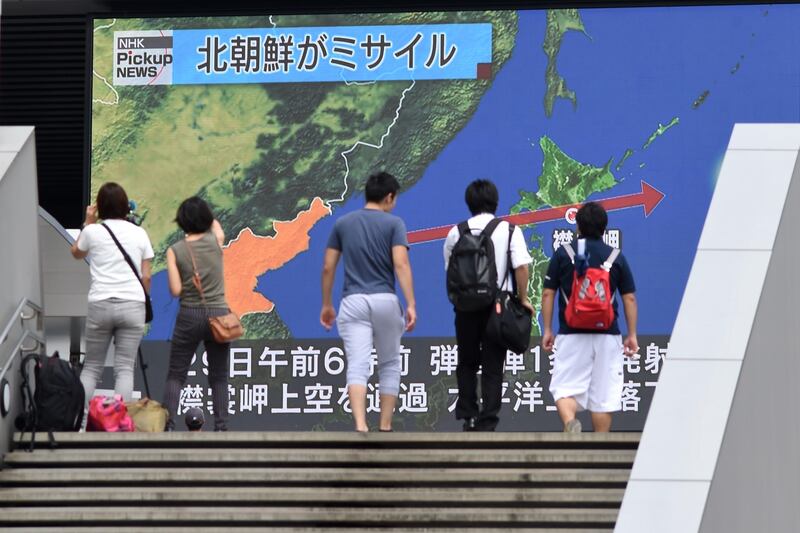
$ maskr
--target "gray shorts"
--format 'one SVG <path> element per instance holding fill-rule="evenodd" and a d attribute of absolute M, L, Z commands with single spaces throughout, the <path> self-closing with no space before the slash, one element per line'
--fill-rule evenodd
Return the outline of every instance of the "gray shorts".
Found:
<path fill-rule="evenodd" d="M 403 311 L 397 295 L 390 293 L 356 294 L 345 297 L 341 302 L 337 319 L 338 330 L 343 341 L 347 360 L 347 385 L 366 385 L 370 376 L 372 353 L 373 346 L 377 354 L 377 364 L 381 394 L 398 396 L 401 370 L 400 347 L 401 338 L 405 328 L 405 321 Z"/>

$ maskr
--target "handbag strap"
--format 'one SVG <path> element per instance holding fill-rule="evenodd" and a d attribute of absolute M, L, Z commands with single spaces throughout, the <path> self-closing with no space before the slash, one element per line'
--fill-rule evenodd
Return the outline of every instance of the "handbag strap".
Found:
<path fill-rule="evenodd" d="M 509 228 L 506 271 L 504 280 L 503 285 L 507 282 L 510 273 L 511 276 L 512 296 L 517 297 L 517 287 L 516 278 L 513 271 L 512 264 L 512 259 L 511 244 L 513 236 L 516 226 L 508 221 Z"/>
<path fill-rule="evenodd" d="M 195 287 L 199 293 L 204 307 L 208 308 L 206 300 L 204 294 L 204 292 L 200 275 L 198 271 L 195 256 L 190 242 L 188 239 L 184 239 L 188 249 L 192 264 L 193 272 L 192 280 Z"/>
<path fill-rule="evenodd" d="M 114 242 L 122 254 L 125 260 L 133 272 L 135 277 L 142 287 L 146 298 L 148 294 L 143 282 L 131 258 L 110 228 L 104 223 L 100 224 L 106 229 Z"/>

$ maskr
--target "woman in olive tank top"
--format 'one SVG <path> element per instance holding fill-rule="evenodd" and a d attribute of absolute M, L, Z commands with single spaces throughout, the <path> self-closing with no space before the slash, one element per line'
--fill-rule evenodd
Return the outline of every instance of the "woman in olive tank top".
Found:
<path fill-rule="evenodd" d="M 208 323 L 208 317 L 226 315 L 229 311 L 225 298 L 222 247 L 224 240 L 224 232 L 205 201 L 197 197 L 186 199 L 179 207 L 176 218 L 177 225 L 186 233 L 185 238 L 171 246 L 167 252 L 167 264 L 169 288 L 172 295 L 180 298 L 180 309 L 177 316 L 172 337 L 169 367 L 163 403 L 170 413 L 166 428 L 168 432 L 174 429 L 180 394 L 185 385 L 192 358 L 200 342 L 204 343 L 208 361 L 208 380 L 212 390 L 215 431 L 227 431 L 229 344 L 215 342 Z M 199 275 L 202 287 L 202 295 L 194 285 L 193 278 L 195 269 Z"/>

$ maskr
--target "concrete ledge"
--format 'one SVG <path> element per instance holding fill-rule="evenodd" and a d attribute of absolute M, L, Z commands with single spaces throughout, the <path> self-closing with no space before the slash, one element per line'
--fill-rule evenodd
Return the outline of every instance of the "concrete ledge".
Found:
<path fill-rule="evenodd" d="M 175 484 L 194 486 L 258 485 L 300 483 L 316 486 L 331 484 L 338 486 L 368 485 L 375 487 L 393 485 L 427 484 L 432 485 L 471 483 L 480 486 L 491 484 L 584 483 L 600 484 L 621 487 L 627 483 L 630 473 L 630 469 L 528 468 L 430 468 L 423 470 L 407 470 L 392 468 L 380 468 L 360 469 L 319 467 L 312 469 L 282 468 L 204 468 L 196 467 L 162 469 L 136 468 L 115 469 L 112 476 L 108 468 L 70 468 L 48 469 L 40 468 L 26 469 L 16 468 L 4 471 L 0 477 L 0 487 L 5 487 L 32 484 L 54 486 L 78 485 L 101 486 L 115 486 L 132 485 L 147 486 Z"/>
<path fill-rule="evenodd" d="M 25 488 L 0 489 L 0 506 L 45 505 L 85 506 L 94 505 L 99 501 L 119 506 L 130 506 L 178 503 L 183 506 L 205 506 L 211 504 L 237 502 L 279 506 L 291 502 L 298 502 L 359 505 L 380 503 L 415 506 L 422 502 L 431 505 L 436 503 L 469 504 L 476 502 L 517 505 L 522 504 L 571 504 L 575 506 L 620 505 L 624 489 L 540 488 L 416 488 L 380 488 L 372 487 L 354 488 L 340 487 L 332 488 L 252 487 L 228 487 L 223 490 L 210 487 L 129 487 L 122 491 L 91 488 Z"/>
<path fill-rule="evenodd" d="M 317 525 L 343 522 L 352 527 L 357 524 L 404 523 L 433 525 L 439 523 L 469 524 L 473 528 L 483 523 L 531 525 L 538 524 L 580 523 L 597 525 L 604 524 L 613 525 L 618 513 L 617 509 L 566 509 L 554 508 L 522 509 L 474 508 L 464 509 L 442 508 L 421 508 L 410 514 L 407 510 L 388 507 L 357 508 L 351 509 L 304 507 L 276 508 L 248 507 L 183 508 L 179 507 L 133 509 L 127 507 L 85 508 L 55 507 L 31 508 L 7 508 L 0 516 L 0 525 L 18 525 L 27 523 L 39 525 L 66 525 L 72 523 L 87 523 L 103 525 L 156 522 L 160 524 L 185 524 L 200 523 L 224 525 L 242 523 L 255 525 L 312 523 Z"/>
<path fill-rule="evenodd" d="M 483 450 L 399 450 L 393 449 L 377 450 L 278 448 L 263 450 L 214 448 L 199 453 L 192 449 L 134 449 L 122 448 L 115 450 L 37 450 L 31 453 L 23 451 L 12 452 L 4 457 L 4 462 L 11 468 L 49 465 L 58 467 L 75 465 L 92 466 L 108 465 L 121 469 L 136 465 L 146 464 L 161 467 L 200 465 L 215 466 L 239 465 L 244 466 L 291 465 L 299 467 L 344 464 L 358 466 L 387 465 L 403 467 L 414 466 L 432 466 L 438 464 L 481 465 L 499 466 L 508 465 L 529 466 L 561 464 L 591 465 L 611 465 L 631 468 L 635 455 L 634 450 L 508 450 L 493 450 L 490 454 Z"/>
<path fill-rule="evenodd" d="M 107 446 L 122 443 L 133 446 L 178 444 L 182 446 L 206 446 L 220 444 L 254 444 L 297 443 L 302 445 L 321 444 L 345 444 L 349 446 L 365 443 L 388 444 L 418 444 L 423 445 L 440 444 L 449 446 L 490 444 L 494 446 L 549 443 L 561 445 L 578 444 L 621 444 L 637 446 L 641 434 L 628 432 L 565 434 L 558 432 L 479 432 L 429 433 L 401 432 L 389 433 L 371 432 L 366 434 L 353 432 L 232 432 L 110 433 L 95 432 L 79 433 L 71 432 L 53 433 L 59 445 L 65 447 L 75 445 Z M 14 440 L 23 444 L 30 441 L 30 433 L 15 433 Z M 47 433 L 38 433 L 35 441 L 43 446 L 47 446 Z"/>
<path fill-rule="evenodd" d="M 517 527 L 516 524 L 505 524 L 502 528 L 486 527 L 480 527 L 481 533 L 501 533 L 508 531 L 538 533 L 611 533 L 611 528 L 540 528 Z M 3 529 L 3 533 L 108 533 L 108 528 L 102 527 L 80 527 L 61 526 L 57 527 L 11 527 Z M 207 528 L 195 526 L 189 527 L 163 527 L 147 526 L 148 533 L 218 533 L 220 528 L 214 527 Z M 476 531 L 460 527 L 456 528 L 440 527 L 433 529 L 429 528 L 403 527 L 402 533 L 430 533 L 434 531 L 438 533 L 464 533 L 464 531 Z M 270 527 L 269 532 L 274 533 L 331 533 L 331 528 L 303 527 L 299 528 Z M 229 533 L 263 533 L 264 527 L 246 527 L 226 526 L 225 531 Z M 398 533 L 397 528 L 376 528 L 368 527 L 359 529 L 358 533 Z M 114 526 L 114 533 L 141 533 L 142 527 L 126 527 Z M 332 531 L 345 531 L 339 528 Z"/>

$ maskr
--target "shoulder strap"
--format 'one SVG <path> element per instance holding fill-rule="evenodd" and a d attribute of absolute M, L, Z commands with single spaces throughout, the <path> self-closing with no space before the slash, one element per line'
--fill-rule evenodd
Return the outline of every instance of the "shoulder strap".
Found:
<path fill-rule="evenodd" d="M 470 229 L 467 221 L 465 221 L 457 225 L 457 227 L 459 232 L 459 237 L 467 233 L 470 233 Z"/>
<path fill-rule="evenodd" d="M 571 262 L 574 264 L 575 260 L 575 251 L 572 247 L 570 243 L 564 243 L 562 246 L 563 250 L 564 249 L 568 256 Z"/>
<path fill-rule="evenodd" d="M 490 238 L 493 233 L 502 220 L 499 218 L 495 217 L 486 225 L 482 232 L 482 233 Z"/>
<path fill-rule="evenodd" d="M 569 258 L 573 266 L 575 262 L 575 255 L 576 253 L 571 244 L 572 243 L 563 243 L 562 247 Z M 563 290 L 559 290 L 563 298 L 564 305 L 568 305 L 568 299 L 566 295 Z"/>
<path fill-rule="evenodd" d="M 191 244 L 188 240 L 184 240 L 190 256 L 192 264 L 193 272 L 192 280 L 194 285 L 200 294 L 201 300 L 204 306 L 207 307 L 207 305 L 203 290 L 201 278 L 198 271 L 194 253 Z"/>
<path fill-rule="evenodd" d="M 620 254 L 620 249 L 614 248 L 607 259 L 602 266 L 603 270 L 610 271 L 612 267 L 614 262 Z"/>
<path fill-rule="evenodd" d="M 106 229 L 114 242 L 122 254 L 127 263 L 133 272 L 137 280 L 140 284 L 146 296 L 147 296 L 147 292 L 145 288 L 142 280 L 132 260 L 112 231 L 105 223 L 100 224 Z"/>
<path fill-rule="evenodd" d="M 512 262 L 512 256 L 511 247 L 513 235 L 516 227 L 515 225 L 509 222 L 508 243 L 507 250 L 507 254 L 506 275 L 503 283 L 505 284 L 510 273 L 512 281 L 512 295 L 516 297 L 517 295 L 517 287 L 516 278 L 513 267 Z"/>

